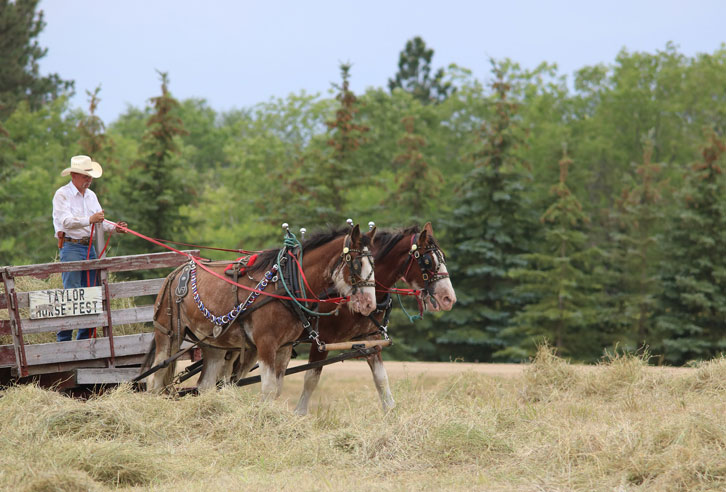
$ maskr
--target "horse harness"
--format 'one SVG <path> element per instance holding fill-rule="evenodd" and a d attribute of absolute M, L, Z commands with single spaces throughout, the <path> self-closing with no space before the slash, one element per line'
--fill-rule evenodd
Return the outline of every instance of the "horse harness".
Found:
<path fill-rule="evenodd" d="M 416 260 L 422 273 L 422 278 L 424 281 L 424 286 L 423 291 L 433 299 L 433 284 L 439 281 L 449 277 L 448 272 L 439 272 L 441 265 L 445 265 L 445 257 L 436 244 L 427 244 L 424 248 L 419 248 L 417 243 L 420 233 L 417 233 L 412 236 L 409 252 L 409 259 L 404 268 L 404 277 L 409 270 L 414 260 Z M 438 261 L 438 265 L 434 259 L 434 255 Z"/>
<path fill-rule="evenodd" d="M 296 299 L 302 297 L 302 282 L 300 271 L 293 262 L 289 260 L 288 255 L 293 255 L 291 247 L 286 246 L 283 250 L 278 263 L 274 264 L 270 270 L 266 272 L 255 288 L 244 301 L 239 303 L 223 316 L 216 316 L 207 309 L 197 291 L 196 264 L 193 260 L 181 270 L 178 282 L 174 292 L 177 309 L 177 336 L 182 337 L 181 303 L 188 292 L 190 283 L 195 303 L 206 319 L 214 323 L 211 339 L 217 339 L 226 333 L 240 316 L 247 314 L 273 300 L 273 297 L 267 296 L 253 305 L 255 301 L 270 283 L 277 283 L 279 279 L 292 288 L 292 296 Z M 350 248 L 351 236 L 346 236 L 343 250 L 338 261 L 345 261 L 351 273 L 351 285 L 355 294 L 359 288 L 375 286 L 371 279 L 374 271 L 374 262 L 372 254 L 364 249 Z M 299 318 L 310 340 L 322 346 L 317 328 L 317 323 L 321 314 L 316 314 L 317 303 L 302 307 L 298 301 L 287 300 L 282 303 Z M 368 256 L 372 269 L 364 279 L 362 275 L 362 256 Z M 184 333 L 192 338 L 195 346 L 205 341 L 210 335 L 200 340 L 188 330 Z M 314 329 L 306 311 L 316 318 L 316 326 Z M 335 291 L 330 289 L 318 298 L 325 299 Z M 253 345 L 245 333 L 246 342 Z M 236 281 L 239 272 L 235 271 L 234 276 Z M 174 279 L 173 276 L 169 284 L 170 289 Z M 278 294 L 284 290 L 278 286 Z M 359 253 L 354 258 L 350 253 Z M 237 297 L 237 289 L 235 285 L 235 297 Z M 167 314 L 171 317 L 170 307 Z"/>

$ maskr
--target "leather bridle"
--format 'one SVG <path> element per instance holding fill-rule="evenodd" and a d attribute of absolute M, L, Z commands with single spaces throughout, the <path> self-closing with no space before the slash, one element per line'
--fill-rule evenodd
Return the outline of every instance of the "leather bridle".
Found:
<path fill-rule="evenodd" d="M 445 257 L 436 244 L 428 244 L 422 248 L 418 248 L 418 239 L 421 233 L 417 233 L 412 236 L 409 252 L 409 259 L 404 270 L 404 277 L 407 275 L 414 260 L 416 260 L 422 273 L 422 278 L 424 282 L 423 291 L 433 298 L 433 284 L 439 281 L 449 277 L 448 272 L 440 272 L 441 265 L 445 265 Z"/>
<path fill-rule="evenodd" d="M 351 240 L 350 235 L 347 235 L 344 242 L 344 247 L 340 257 L 346 264 L 350 271 L 351 277 L 352 293 L 355 294 L 359 288 L 370 287 L 375 287 L 375 283 L 371 278 L 374 274 L 375 267 L 373 254 L 364 247 L 360 249 L 351 248 Z M 362 275 L 362 257 L 367 257 L 370 263 L 371 269 L 365 279 Z M 358 253 L 355 257 L 350 253 Z"/>

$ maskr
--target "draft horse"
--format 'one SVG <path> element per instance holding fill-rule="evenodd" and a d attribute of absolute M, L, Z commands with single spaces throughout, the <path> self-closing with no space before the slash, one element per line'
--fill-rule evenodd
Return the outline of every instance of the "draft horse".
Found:
<path fill-rule="evenodd" d="M 422 230 L 415 226 L 401 231 L 378 231 L 374 240 L 375 276 L 379 289 L 376 312 L 369 315 L 363 313 L 341 312 L 339 316 L 321 318 L 319 325 L 320 339 L 328 343 L 356 340 L 373 340 L 387 337 L 387 325 L 391 307 L 390 290 L 399 279 L 420 292 L 420 300 L 429 311 L 451 310 L 457 299 L 445 263 L 445 257 L 435 238 L 431 224 L 427 223 Z M 366 358 L 384 410 L 388 411 L 395 406 L 379 347 L 378 351 Z M 307 370 L 304 379 L 304 388 L 294 413 L 302 415 L 307 414 L 310 399 L 320 379 L 322 367 Z M 309 356 L 309 363 L 326 359 L 329 352 L 319 350 L 318 346 L 312 344 Z"/>
<path fill-rule="evenodd" d="M 157 366 L 179 351 L 184 337 L 193 339 L 202 348 L 204 364 L 198 386 L 200 391 L 214 387 L 225 361 L 225 354 L 230 350 L 240 350 L 243 360 L 259 361 L 262 396 L 277 397 L 281 391 L 283 375 L 291 354 L 292 342 L 300 337 L 305 328 L 304 320 L 292 313 L 301 313 L 293 302 L 271 297 L 255 300 L 269 284 L 277 287 L 277 294 L 288 292 L 280 288 L 285 278 L 301 275 L 308 294 L 320 298 L 333 291 L 350 298 L 346 308 L 339 308 L 341 313 L 349 311 L 367 315 L 375 309 L 375 281 L 371 249 L 371 233 L 364 235 L 357 224 L 345 236 L 329 233 L 318 233 L 302 243 L 303 262 L 298 264 L 287 248 L 263 251 L 237 282 L 256 291 L 250 293 L 224 280 L 224 270 L 229 262 L 194 263 L 177 269 L 167 277 L 156 299 L 154 318 L 154 340 L 148 359 L 154 353 L 153 366 Z M 148 377 L 146 390 L 159 392 L 171 385 L 174 372 L 174 362 Z M 187 295 L 187 283 L 190 279 L 192 295 Z"/>

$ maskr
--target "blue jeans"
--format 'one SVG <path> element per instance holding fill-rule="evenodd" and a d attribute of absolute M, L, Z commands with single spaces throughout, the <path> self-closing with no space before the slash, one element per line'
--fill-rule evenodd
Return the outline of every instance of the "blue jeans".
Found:
<path fill-rule="evenodd" d="M 62 277 L 63 287 L 66 289 L 93 286 L 97 285 L 97 271 L 92 270 L 90 271 L 81 271 L 63 272 Z M 60 252 L 60 261 L 63 262 L 85 260 L 88 253 L 88 246 L 76 243 L 65 242 Z M 57 332 L 57 341 L 61 342 L 71 340 L 72 334 L 72 330 L 65 330 Z M 79 329 L 77 335 L 76 340 L 89 338 L 91 329 Z M 92 244 L 89 259 L 96 259 L 97 257 L 95 249 Z"/>

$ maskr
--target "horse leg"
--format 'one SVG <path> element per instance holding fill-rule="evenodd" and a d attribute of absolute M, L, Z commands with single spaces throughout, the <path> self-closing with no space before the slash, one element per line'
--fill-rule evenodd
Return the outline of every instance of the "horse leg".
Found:
<path fill-rule="evenodd" d="M 156 366 L 160 364 L 165 360 L 172 355 L 172 338 L 167 334 L 167 330 L 161 325 L 154 321 L 155 329 L 154 335 L 155 347 L 155 355 L 151 367 Z M 158 393 L 162 392 L 171 382 L 175 363 L 173 362 L 168 366 L 157 371 L 148 377 L 146 384 L 147 391 Z"/>
<path fill-rule="evenodd" d="M 298 415 L 305 415 L 308 413 L 309 403 L 311 397 L 319 382 L 323 366 L 305 371 L 304 380 L 304 388 L 294 412 Z M 317 347 L 311 346 L 309 358 L 308 362 L 310 363 L 326 359 L 329 352 L 320 352 Z"/>
<path fill-rule="evenodd" d="M 219 382 L 224 384 L 228 384 L 234 380 L 235 368 L 239 363 L 240 352 L 229 350 L 225 354 L 225 360 L 220 377 Z"/>
<path fill-rule="evenodd" d="M 282 391 L 285 373 L 291 358 L 292 350 L 292 345 L 287 345 L 289 346 L 281 347 L 277 352 L 275 362 L 275 375 L 277 387 L 275 398 L 279 397 Z"/>
<path fill-rule="evenodd" d="M 212 388 L 216 388 L 217 382 L 220 378 L 221 373 L 225 365 L 225 356 L 228 350 L 206 346 L 202 348 L 202 358 L 203 362 L 201 374 L 197 385 L 199 392 L 205 391 Z"/>
<path fill-rule="evenodd" d="M 387 412 L 396 406 L 390 388 L 387 373 L 382 361 L 381 353 L 379 352 L 366 357 L 366 359 L 371 370 L 375 385 L 381 401 L 384 412 Z"/>

